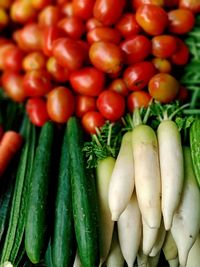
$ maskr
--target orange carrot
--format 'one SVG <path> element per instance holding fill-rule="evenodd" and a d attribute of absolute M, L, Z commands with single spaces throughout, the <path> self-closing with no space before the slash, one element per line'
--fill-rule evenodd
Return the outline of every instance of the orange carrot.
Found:
<path fill-rule="evenodd" d="M 0 176 L 2 176 L 2 175 L 15 155 L 18 152 L 22 145 L 23 139 L 21 135 L 15 131 L 9 130 L 10 131 L 6 131 L 3 135 L 0 142 Z"/>

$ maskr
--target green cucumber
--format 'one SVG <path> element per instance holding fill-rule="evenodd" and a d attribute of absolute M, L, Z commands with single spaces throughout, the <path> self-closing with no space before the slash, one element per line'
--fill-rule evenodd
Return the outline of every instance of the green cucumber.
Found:
<path fill-rule="evenodd" d="M 70 167 L 69 148 L 67 132 L 67 127 L 65 127 L 62 145 L 61 146 L 61 153 L 59 167 L 58 176 L 58 180 L 56 193 L 55 206 L 54 221 L 53 230 L 53 234 L 51 238 L 51 251 L 53 266 L 56 267 L 63 267 L 72 266 L 72 263 L 74 255 L 74 245 L 75 243 L 74 232 L 73 216 L 72 207 L 71 182 Z"/>
<path fill-rule="evenodd" d="M 48 238 L 49 232 L 48 234 L 49 219 L 50 193 L 51 177 L 52 153 L 54 137 L 54 126 L 53 122 L 49 121 L 42 126 L 36 150 L 31 174 L 30 181 L 27 204 L 27 212 L 25 228 L 25 249 L 29 259 L 33 264 L 39 263 L 46 249 Z"/>
<path fill-rule="evenodd" d="M 83 153 L 83 133 L 81 127 L 77 118 L 71 117 L 67 123 L 67 133 L 69 145 L 70 157 L 71 180 L 72 192 L 72 205 L 74 221 L 75 232 L 77 243 L 79 256 L 83 267 L 95 267 L 99 265 L 99 249 L 98 226 L 98 218 L 97 207 L 96 194 L 95 181 L 94 176 L 87 172 L 86 167 L 86 162 L 85 157 Z"/>

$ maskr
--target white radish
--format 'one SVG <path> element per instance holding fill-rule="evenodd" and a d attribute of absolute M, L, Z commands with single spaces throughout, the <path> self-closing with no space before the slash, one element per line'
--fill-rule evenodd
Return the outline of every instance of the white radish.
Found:
<path fill-rule="evenodd" d="M 199 233 L 195 242 L 191 248 L 189 252 L 187 262 L 186 267 L 198 267 L 200 263 L 200 235 Z"/>
<path fill-rule="evenodd" d="M 167 119 L 162 121 L 159 125 L 157 131 L 159 150 L 160 168 L 161 174 L 162 196 L 161 204 L 162 206 L 162 212 L 164 221 L 165 229 L 169 230 L 171 227 L 173 215 L 175 211 L 178 206 L 180 200 L 183 184 L 183 175 L 184 171 L 183 162 L 183 154 L 181 140 L 181 136 L 177 126 L 175 122 Z"/>
<path fill-rule="evenodd" d="M 109 196 L 108 198 L 110 210 L 111 210 L 112 220 L 117 221 L 120 215 L 125 209 L 130 199 L 134 189 L 134 168 L 133 164 L 132 143 L 132 136 L 131 132 L 126 132 L 122 138 L 122 140 L 120 148 L 112 174 L 110 182 L 109 191 Z"/>
<path fill-rule="evenodd" d="M 149 255 L 149 254 L 153 248 L 157 239 L 158 234 L 159 232 L 159 228 L 152 228 L 147 225 L 143 219 L 142 221 L 142 248 L 143 252 L 145 255 Z"/>
<path fill-rule="evenodd" d="M 176 243 L 178 251 L 179 261 L 181 266 L 185 266 L 187 261 L 188 254 L 197 237 L 199 233 L 200 227 L 200 193 L 194 172 L 192 162 L 191 155 L 189 147 L 184 147 L 183 151 L 184 153 L 184 182 L 182 195 L 179 206 L 174 215 L 171 229 L 172 235 Z"/>
<path fill-rule="evenodd" d="M 75 259 L 74 262 L 73 267 L 82 267 L 81 262 L 79 256 L 78 251 L 76 251 Z"/>
<path fill-rule="evenodd" d="M 114 223 L 111 218 L 111 215 L 108 203 L 108 193 L 110 180 L 111 176 L 115 163 L 115 159 L 112 157 L 108 157 L 106 158 L 98 161 L 96 172 L 96 179 L 97 195 L 99 211 L 99 229 L 100 257 L 100 266 L 103 264 L 106 259 L 109 252 L 112 239 Z"/>
<path fill-rule="evenodd" d="M 162 248 L 164 255 L 166 260 L 169 261 L 174 259 L 178 256 L 178 252 L 176 244 L 170 230 L 166 232 L 166 234 L 164 242 Z"/>
<path fill-rule="evenodd" d="M 165 229 L 163 220 L 162 219 L 160 227 L 158 231 L 157 237 L 153 247 L 150 253 L 149 254 L 150 257 L 154 257 L 161 251 L 165 238 L 166 234 L 166 230 Z"/>
<path fill-rule="evenodd" d="M 141 215 L 138 204 L 135 192 L 134 192 L 126 208 L 122 214 L 120 216 L 117 222 L 118 233 L 119 241 L 122 253 L 125 260 L 128 266 L 128 267 L 132 267 L 135 261 L 139 248 L 141 240 L 141 234 L 142 228 Z"/>

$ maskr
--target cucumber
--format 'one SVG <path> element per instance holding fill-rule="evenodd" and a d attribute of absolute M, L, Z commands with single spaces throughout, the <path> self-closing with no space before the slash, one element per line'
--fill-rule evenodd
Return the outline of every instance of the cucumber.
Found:
<path fill-rule="evenodd" d="M 58 181 L 56 193 L 55 206 L 54 221 L 53 230 L 53 234 L 51 238 L 51 248 L 52 262 L 54 267 L 63 267 L 72 266 L 72 263 L 74 255 L 74 248 L 75 240 L 73 219 L 72 206 L 71 183 L 69 150 L 68 138 L 67 133 L 67 126 L 65 129 L 63 139 L 61 146 L 61 152 L 59 168 L 58 175 Z"/>
<path fill-rule="evenodd" d="M 83 153 L 83 133 L 81 127 L 77 118 L 71 117 L 67 123 L 67 133 L 69 145 L 70 157 L 71 180 L 72 192 L 72 205 L 74 221 L 75 232 L 77 243 L 79 256 L 83 267 L 95 267 L 99 265 L 99 248 L 98 225 L 98 218 L 97 207 L 96 194 L 95 181 L 94 176 L 87 172 L 86 167 L 86 162 L 85 157 Z"/>
<path fill-rule="evenodd" d="M 50 185 L 51 179 L 50 179 L 52 160 L 52 152 L 54 137 L 54 125 L 51 121 L 47 121 L 42 128 L 39 137 L 38 144 L 36 149 L 34 161 L 30 179 L 30 183 L 28 195 L 27 206 L 27 213 L 25 227 L 25 249 L 28 257 L 33 264 L 39 263 L 43 255 L 42 255 L 46 249 L 49 234 L 48 229 L 50 218 L 49 219 L 50 201 Z"/>

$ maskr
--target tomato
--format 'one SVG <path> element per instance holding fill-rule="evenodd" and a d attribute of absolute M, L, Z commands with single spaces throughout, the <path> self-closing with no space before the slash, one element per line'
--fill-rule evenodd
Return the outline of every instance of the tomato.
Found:
<path fill-rule="evenodd" d="M 117 29 L 109 27 L 103 26 L 105 27 L 97 27 L 87 32 L 87 40 L 89 44 L 91 44 L 95 42 L 102 41 L 106 41 L 111 42 L 117 44 L 119 44 L 121 40 L 121 35 L 119 31 Z"/>
<path fill-rule="evenodd" d="M 171 33 L 180 34 L 185 34 L 192 30 L 193 27 L 195 23 L 195 17 L 192 11 L 184 9 L 173 9 L 175 10 L 170 10 L 168 13 L 169 24 L 168 25 L 168 29 Z"/>
<path fill-rule="evenodd" d="M 168 24 L 168 15 L 167 13 L 162 7 L 150 4 L 144 4 L 140 6 L 139 6 L 136 11 L 136 20 L 137 22 L 145 32 L 151 35 L 158 35 L 162 34 L 165 30 Z"/>
<path fill-rule="evenodd" d="M 137 10 L 138 7 L 144 4 L 150 4 L 159 6 L 163 6 L 164 5 L 164 1 L 162 0 L 133 0 L 131 1 L 133 9 L 136 10 Z"/>
<path fill-rule="evenodd" d="M 184 86 L 180 85 L 178 93 L 176 98 L 182 102 L 184 102 L 188 101 L 189 92 L 187 88 Z"/>
<path fill-rule="evenodd" d="M 89 31 L 94 29 L 94 28 L 103 26 L 103 24 L 95 18 L 93 17 L 91 17 L 91 18 L 87 20 L 85 26 L 86 24 L 86 31 Z"/>
<path fill-rule="evenodd" d="M 158 70 L 158 72 L 170 73 L 172 69 L 172 67 L 171 63 L 168 59 L 164 58 L 154 58 L 153 57 L 152 62 L 157 70 Z"/>
<path fill-rule="evenodd" d="M 96 0 L 94 6 L 93 13 L 94 17 L 105 25 L 111 25 L 115 24 L 118 21 L 122 14 L 125 6 L 125 0 Z"/>
<path fill-rule="evenodd" d="M 46 67 L 48 72 L 51 74 L 53 79 L 57 82 L 61 82 L 61 83 L 65 82 L 69 80 L 70 71 L 66 68 L 63 67 L 58 64 L 57 60 L 53 57 L 49 57 L 47 61 Z"/>
<path fill-rule="evenodd" d="M 173 55 L 175 52 L 177 48 L 177 42 L 175 37 L 170 35 L 164 34 L 162 35 L 154 36 L 152 39 L 152 52 L 153 56 L 163 58 L 167 58 Z"/>
<path fill-rule="evenodd" d="M 100 41 L 99 42 L 95 42 L 90 46 L 89 53 L 89 58 L 91 62 L 96 68 L 101 70 L 105 72 L 106 73 L 114 74 L 119 72 L 122 68 L 122 67 L 124 60 L 124 56 L 122 51 L 117 45 L 110 42 Z"/>
<path fill-rule="evenodd" d="M 58 22 L 58 27 L 62 29 L 67 35 L 69 37 L 75 39 L 79 39 L 84 34 L 85 30 L 85 25 L 82 19 L 78 17 L 74 16 L 69 16 L 71 17 L 65 17 Z"/>
<path fill-rule="evenodd" d="M 74 16 L 74 10 L 72 1 L 68 2 L 67 2 L 63 4 L 61 10 L 62 14 L 66 15 L 67 16 Z"/>
<path fill-rule="evenodd" d="M 93 9 L 95 2 L 95 0 L 72 0 L 72 4 L 74 12 L 74 15 L 80 17 L 82 19 L 87 20 L 93 16 Z"/>
<path fill-rule="evenodd" d="M 176 36 L 177 45 L 177 49 L 173 55 L 172 55 L 170 59 L 173 64 L 178 65 L 185 65 L 189 60 L 190 54 L 189 49 L 185 42 L 179 38 L 177 37 Z"/>
<path fill-rule="evenodd" d="M 49 119 L 49 116 L 47 112 L 47 106 L 46 101 L 44 98 L 40 97 L 34 97 L 28 99 L 25 106 L 26 110 L 26 112 L 31 122 L 35 125 L 40 127 L 44 125 Z"/>
<path fill-rule="evenodd" d="M 88 111 L 87 114 L 86 112 L 82 118 L 81 123 L 85 131 L 90 134 L 96 134 L 96 128 L 99 128 L 103 126 L 105 122 L 105 120 L 103 116 L 100 112 L 96 111 Z"/>
<path fill-rule="evenodd" d="M 151 78 L 155 75 L 156 71 L 156 70 L 152 62 L 148 61 L 142 61 L 132 65 L 125 69 L 125 70 L 123 74 L 123 78 L 125 82 L 128 89 L 132 91 L 136 91 L 141 90 L 146 87 L 148 83 Z"/>
<path fill-rule="evenodd" d="M 58 22 L 63 16 L 59 7 L 57 6 L 49 5 L 47 6 L 39 12 L 38 17 L 38 24 L 42 26 L 52 26 L 57 24 Z"/>
<path fill-rule="evenodd" d="M 83 46 L 79 45 L 81 44 L 76 40 L 68 38 L 60 38 L 56 40 L 55 40 L 53 44 L 52 54 L 56 59 L 58 63 L 59 64 L 64 67 L 68 68 L 70 70 L 76 70 L 82 67 L 84 62 L 85 62 L 87 56 L 86 51 Z"/>
<path fill-rule="evenodd" d="M 198 14 L 200 11 L 200 1 L 198 0 L 179 0 L 179 8 L 182 8 L 191 10 L 194 14 Z"/>
<path fill-rule="evenodd" d="M 128 110 L 132 113 L 136 107 L 140 108 L 143 107 L 147 107 L 149 105 L 152 98 L 148 92 L 144 91 L 133 91 L 135 92 L 131 92 L 128 96 L 127 101 Z"/>
<path fill-rule="evenodd" d="M 34 8 L 38 10 L 40 10 L 46 7 L 47 6 L 52 4 L 53 2 L 53 0 L 30 0 L 31 4 L 33 7 Z"/>
<path fill-rule="evenodd" d="M 12 20 L 13 21 L 21 24 L 25 24 L 34 21 L 37 15 L 37 10 L 34 8 L 33 7 L 30 1 L 14 1 L 10 7 L 10 16 Z"/>
<path fill-rule="evenodd" d="M 96 109 L 96 98 L 89 96 L 83 95 L 79 95 L 79 94 L 75 96 L 75 113 L 77 117 L 83 117 L 84 114 L 89 111 L 95 111 Z"/>
<path fill-rule="evenodd" d="M 57 86 L 59 87 L 56 87 L 47 94 L 47 111 L 51 120 L 58 123 L 64 123 L 71 117 L 74 112 L 75 106 L 75 101 L 74 96 L 70 90 L 66 87 L 62 86 Z"/>
<path fill-rule="evenodd" d="M 10 18 L 9 15 L 8 15 L 6 10 L 0 7 L 0 30 L 4 29 L 9 23 Z"/>
<path fill-rule="evenodd" d="M 120 94 L 112 90 L 103 90 L 99 95 L 97 99 L 97 107 L 100 112 L 104 117 L 105 118 L 111 121 L 116 121 L 120 119 L 124 114 L 125 110 L 125 101 L 124 97 Z"/>
<path fill-rule="evenodd" d="M 124 13 L 120 18 L 116 24 L 115 27 L 119 30 L 123 37 L 128 38 L 126 37 L 131 37 L 131 36 L 139 34 L 141 30 L 141 28 L 137 22 L 135 16 L 135 14 L 131 13 Z"/>
<path fill-rule="evenodd" d="M 134 35 L 134 36 L 127 38 L 120 44 L 121 49 L 125 52 L 125 63 L 130 65 L 140 61 L 142 61 L 148 57 L 151 53 L 152 49 L 152 45 L 150 39 L 143 35 Z"/>
<path fill-rule="evenodd" d="M 10 42 L 6 42 L 6 39 L 4 44 L 4 42 L 3 39 L 2 42 L 0 46 L 0 70 L 3 70 L 4 68 L 4 63 L 5 53 L 11 49 L 15 47 L 15 46 L 14 44 Z"/>
<path fill-rule="evenodd" d="M 22 69 L 22 63 L 24 56 L 24 51 L 17 46 L 15 44 L 14 46 L 10 46 L 10 48 L 6 49 L 5 54 L 4 52 L 4 57 L 3 62 L 4 60 L 3 66 L 4 64 L 4 69 L 6 69 L 18 72 L 19 71 Z"/>
<path fill-rule="evenodd" d="M 45 69 L 46 65 L 46 57 L 42 52 L 38 51 L 34 52 L 31 52 L 26 55 L 23 59 L 22 64 L 24 70 L 27 71 L 34 70 Z"/>
<path fill-rule="evenodd" d="M 148 87 L 149 92 L 152 97 L 156 100 L 162 103 L 169 103 L 174 100 L 176 99 L 180 86 L 179 82 L 171 75 L 166 73 L 159 73 L 154 76 L 153 76 L 149 82 Z"/>
<path fill-rule="evenodd" d="M 117 79 L 112 79 L 110 85 L 109 83 L 108 89 L 112 90 L 118 93 L 124 95 L 122 96 L 127 96 L 129 92 L 129 91 L 124 80 L 121 78 L 115 78 Z"/>
<path fill-rule="evenodd" d="M 27 96 L 35 97 L 36 96 L 43 96 L 45 95 L 51 90 L 52 86 L 51 81 L 51 77 L 49 73 L 45 70 L 33 70 L 26 72 L 23 79 L 23 84 L 24 90 Z"/>
<path fill-rule="evenodd" d="M 100 92 L 104 89 L 105 81 L 105 75 L 102 71 L 97 69 L 94 67 L 90 67 L 88 66 L 72 72 L 69 79 L 72 87 L 75 92 L 81 94 L 89 96 L 98 96 Z"/>

